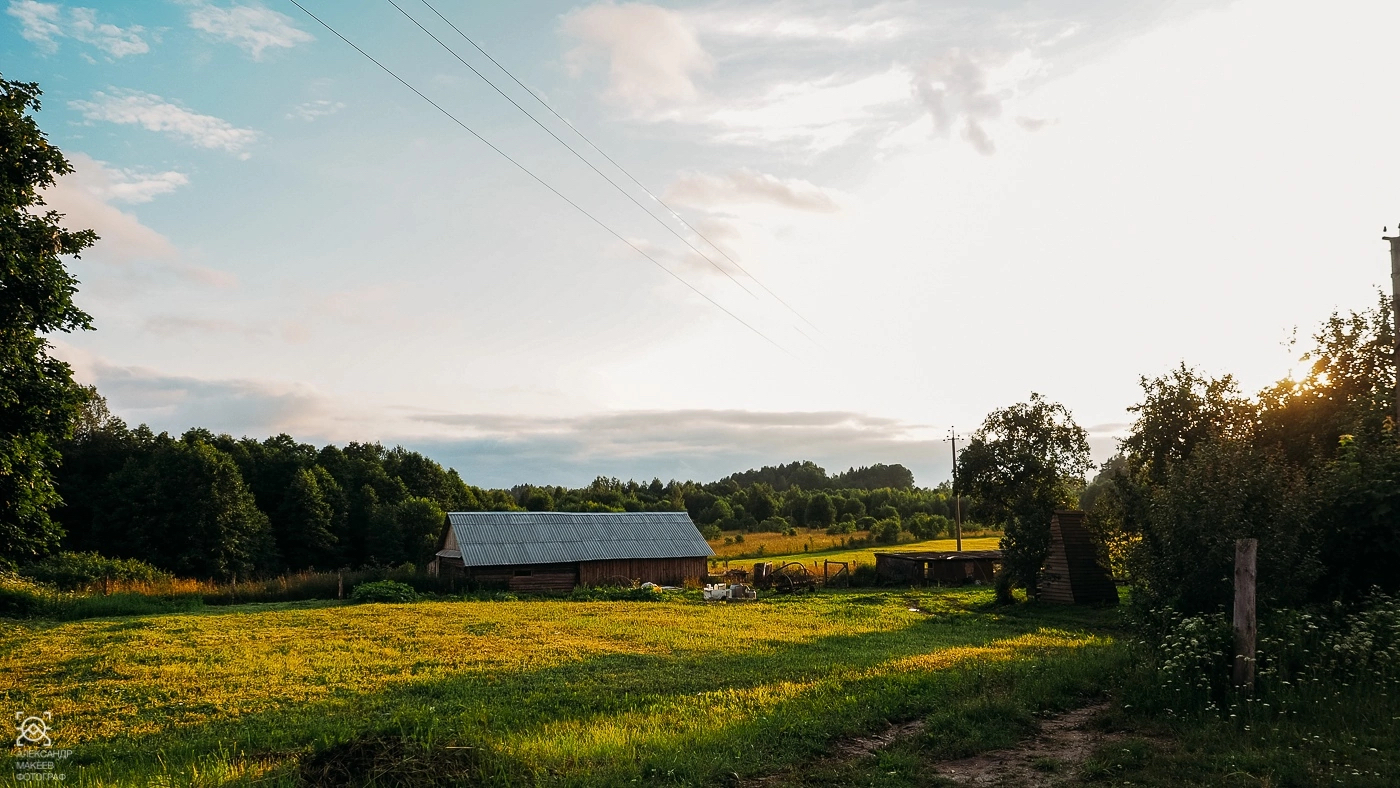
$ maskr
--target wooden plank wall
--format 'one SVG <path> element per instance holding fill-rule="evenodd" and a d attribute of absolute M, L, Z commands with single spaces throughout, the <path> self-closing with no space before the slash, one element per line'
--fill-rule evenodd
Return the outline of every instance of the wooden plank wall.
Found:
<path fill-rule="evenodd" d="M 681 586 L 687 578 L 695 578 L 702 583 L 708 574 L 708 562 L 706 557 L 685 557 L 657 559 L 621 559 L 585 562 L 579 564 L 579 584 L 591 586 L 613 577 L 622 577 L 641 582 L 650 582 L 660 585 Z"/>
<path fill-rule="evenodd" d="M 1064 604 L 1103 604 L 1114 605 L 1118 603 L 1117 589 L 1109 573 L 1098 561 L 1097 548 L 1083 525 L 1084 513 L 1075 511 L 1056 511 L 1051 520 L 1051 545 L 1037 590 L 1037 597 L 1042 601 Z"/>
<path fill-rule="evenodd" d="M 578 583 L 579 573 L 577 564 L 568 563 L 564 564 L 543 564 L 512 566 L 473 567 L 466 570 L 465 574 L 468 579 L 486 588 L 502 588 L 514 591 L 571 591 Z"/>

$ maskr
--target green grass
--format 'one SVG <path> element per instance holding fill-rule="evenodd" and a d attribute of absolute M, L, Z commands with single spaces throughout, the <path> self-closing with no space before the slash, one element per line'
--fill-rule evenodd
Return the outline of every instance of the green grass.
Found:
<path fill-rule="evenodd" d="M 762 775 L 814 759 L 835 740 L 951 708 L 983 708 L 989 691 L 1019 714 L 1076 704 L 1081 695 L 1098 693 L 1122 665 L 1124 651 L 1113 639 L 1113 611 L 991 608 L 989 590 L 834 592 L 741 605 L 707 605 L 682 595 L 663 602 L 481 601 L 345 606 L 330 603 L 212 608 L 197 613 L 70 622 L 30 622 L 5 626 L 0 638 L 0 687 L 8 708 L 53 711 L 57 746 L 74 749 L 67 782 L 74 785 L 296 785 L 299 772 L 324 774 L 346 764 L 389 764 L 378 784 L 422 784 L 433 773 L 480 784 L 713 785 L 731 774 Z M 988 735 L 975 727 L 964 734 L 972 741 Z"/>
<path fill-rule="evenodd" d="M 758 556 L 744 559 L 728 558 L 730 567 L 752 569 L 752 564 L 760 561 L 773 562 L 775 567 L 781 563 L 792 561 L 800 562 L 810 567 L 815 566 L 819 575 L 823 561 L 839 561 L 850 562 L 853 570 L 856 565 L 874 566 L 876 552 L 945 551 L 953 551 L 957 545 L 954 539 L 937 539 L 894 545 L 868 545 L 846 549 L 830 549 L 824 552 L 797 552 Z M 963 550 L 985 550 L 998 549 L 1000 536 L 963 538 Z M 725 559 L 720 559 L 721 568 Z"/>

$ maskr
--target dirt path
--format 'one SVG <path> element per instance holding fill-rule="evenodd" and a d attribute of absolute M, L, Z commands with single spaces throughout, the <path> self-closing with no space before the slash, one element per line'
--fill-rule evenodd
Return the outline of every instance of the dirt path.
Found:
<path fill-rule="evenodd" d="M 1073 779 L 1086 759 L 1099 745 L 1122 736 L 1085 729 L 1085 722 L 1106 708 L 1108 704 L 1098 704 L 1073 711 L 1045 720 L 1039 733 L 1011 748 L 953 761 L 945 761 L 936 765 L 937 774 L 958 784 L 985 786 L 1012 786 L 1030 788 L 1045 788 Z"/>

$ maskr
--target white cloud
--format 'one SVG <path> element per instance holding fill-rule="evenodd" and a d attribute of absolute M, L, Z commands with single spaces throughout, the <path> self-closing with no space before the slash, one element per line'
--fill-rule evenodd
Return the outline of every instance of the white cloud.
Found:
<path fill-rule="evenodd" d="M 63 225 L 71 229 L 92 229 L 100 237 L 97 245 L 83 256 L 123 265 L 138 262 L 151 264 L 182 279 L 203 285 L 224 288 L 236 284 L 234 277 L 227 273 L 182 261 L 178 251 L 168 238 L 142 223 L 135 215 L 118 208 L 111 203 L 143 204 L 188 184 L 187 175 L 174 171 L 143 173 L 128 169 L 111 168 L 83 153 L 73 153 L 68 156 L 73 172 L 60 178 L 42 195 L 48 206 L 64 215 Z"/>
<path fill-rule="evenodd" d="M 781 179 L 773 175 L 745 169 L 739 169 L 723 175 L 692 173 L 681 176 L 668 187 L 665 194 L 667 200 L 697 207 L 712 207 L 724 205 L 761 203 L 776 205 L 794 210 L 816 212 L 835 212 L 840 208 L 830 192 L 802 179 Z"/>
<path fill-rule="evenodd" d="M 265 50 L 272 48 L 288 48 L 314 40 L 312 36 L 294 25 L 290 17 L 260 5 L 247 5 L 237 4 L 224 8 L 208 3 L 199 3 L 189 12 L 189 26 L 223 41 L 234 44 L 245 50 L 256 60 L 260 60 Z"/>
<path fill-rule="evenodd" d="M 661 118 L 711 126 L 720 141 L 748 144 L 797 144 L 815 151 L 824 151 L 842 145 L 874 123 L 883 121 L 888 113 L 908 105 L 911 72 L 901 67 L 893 67 L 883 72 L 853 80 L 830 77 L 813 81 L 778 84 L 756 98 L 726 100 L 692 111 L 674 112 Z"/>
<path fill-rule="evenodd" d="M 327 100 L 316 100 L 299 104 L 285 116 L 289 119 L 299 119 L 310 123 L 320 117 L 331 115 L 345 108 L 345 104 L 341 102 L 334 102 Z"/>
<path fill-rule="evenodd" d="M 260 135 L 254 130 L 238 128 L 227 121 L 213 116 L 199 114 L 169 102 L 156 95 L 126 90 L 114 90 L 112 94 L 96 91 L 92 101 L 79 100 L 70 102 L 71 107 L 82 112 L 86 120 L 139 125 L 147 130 L 165 133 L 200 147 L 238 153 L 257 139 Z"/>
<path fill-rule="evenodd" d="M 1018 82 L 1043 72 L 1044 66 L 1030 51 L 1022 51 L 1011 57 L 978 55 L 954 48 L 940 56 L 926 62 L 914 80 L 916 93 L 930 114 L 936 133 L 945 134 L 955 130 L 979 152 L 987 156 L 995 152 L 995 145 L 986 126 L 1000 117 L 1006 101 L 1013 96 Z M 1035 130 L 1023 122 L 1023 129 Z"/>
<path fill-rule="evenodd" d="M 6 13 L 21 21 L 21 36 L 51 53 L 57 50 L 59 38 L 68 38 L 94 46 L 113 57 L 147 53 L 150 47 L 142 37 L 144 27 L 133 25 L 125 28 L 97 21 L 97 10 L 88 8 L 67 8 L 58 4 L 42 3 L 35 0 L 11 0 Z"/>
<path fill-rule="evenodd" d="M 178 257 L 174 245 L 161 234 L 143 224 L 133 215 L 110 205 L 112 201 L 145 202 L 162 193 L 167 193 L 189 181 L 182 173 L 169 172 L 143 176 L 128 170 L 112 169 L 81 152 L 68 155 L 75 172 L 60 178 L 43 195 L 49 206 L 65 215 L 64 225 L 74 229 L 93 229 L 101 238 L 93 253 L 119 263 L 137 259 L 170 261 Z"/>
<path fill-rule="evenodd" d="M 847 9 L 825 14 L 813 11 L 809 4 L 780 3 L 765 5 L 747 3 L 737 6 L 714 6 L 689 12 L 688 19 L 704 34 L 772 40 L 776 43 L 803 41 L 857 44 L 888 41 L 908 34 L 916 25 L 888 4 L 862 9 Z"/>
<path fill-rule="evenodd" d="M 638 109 L 647 109 L 659 104 L 694 101 L 700 93 L 695 80 L 712 72 L 714 62 L 701 45 L 693 28 L 682 14 L 656 6 L 638 3 L 616 4 L 605 2 L 572 11 L 563 17 L 563 30 L 581 42 L 565 56 L 576 76 L 596 59 L 607 58 L 609 73 L 608 101 Z"/>

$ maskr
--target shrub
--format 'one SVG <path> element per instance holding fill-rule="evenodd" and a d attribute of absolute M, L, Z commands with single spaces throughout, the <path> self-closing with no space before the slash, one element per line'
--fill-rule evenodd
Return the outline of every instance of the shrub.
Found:
<path fill-rule="evenodd" d="M 857 530 L 868 531 L 875 525 L 877 521 L 874 517 L 868 516 L 862 516 L 856 520 L 855 527 Z"/>
<path fill-rule="evenodd" d="M 414 601 L 418 596 L 412 587 L 406 584 L 390 580 L 382 580 L 363 583 L 354 588 L 351 594 L 352 601 L 364 603 L 369 602 L 381 602 L 390 603 Z"/>
<path fill-rule="evenodd" d="M 107 579 L 119 582 L 157 583 L 172 580 L 171 575 L 145 562 L 135 559 L 120 559 L 108 558 L 94 552 L 62 552 L 21 569 L 20 574 L 27 578 L 65 590 L 73 590 L 86 587 Z"/>
<path fill-rule="evenodd" d="M 878 542 L 884 544 L 893 544 L 898 542 L 902 528 L 899 520 L 895 519 L 883 519 L 873 525 L 870 532 L 873 539 Z"/>
<path fill-rule="evenodd" d="M 756 530 L 764 532 L 770 532 L 786 534 L 791 529 L 791 525 L 787 519 L 779 516 L 775 516 L 766 519 L 759 523 Z"/>
<path fill-rule="evenodd" d="M 836 523 L 826 529 L 827 535 L 837 535 L 853 533 L 856 529 L 856 525 L 854 521 L 849 520 Z"/>
<path fill-rule="evenodd" d="M 722 530 L 716 525 L 710 524 L 702 527 L 700 530 L 701 536 L 708 541 L 712 541 L 718 539 L 722 536 Z"/>

